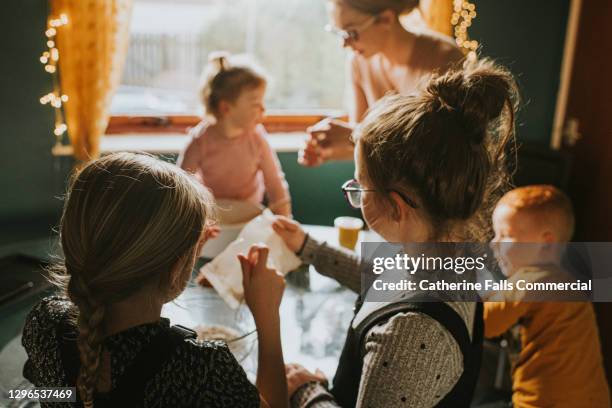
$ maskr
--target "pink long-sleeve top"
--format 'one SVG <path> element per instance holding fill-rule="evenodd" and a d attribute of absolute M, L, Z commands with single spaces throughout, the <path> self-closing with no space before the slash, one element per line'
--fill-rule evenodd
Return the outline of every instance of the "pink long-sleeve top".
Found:
<path fill-rule="evenodd" d="M 177 164 L 182 168 L 199 176 L 206 187 L 210 189 L 216 199 L 230 199 L 250 201 L 258 204 L 262 202 L 265 193 L 267 193 L 270 208 L 290 202 L 288 186 L 278 158 L 265 138 L 266 132 L 263 126 L 259 125 L 252 131 L 234 138 L 228 138 L 203 121 L 190 131 L 191 138 L 187 146 L 179 157 Z"/>

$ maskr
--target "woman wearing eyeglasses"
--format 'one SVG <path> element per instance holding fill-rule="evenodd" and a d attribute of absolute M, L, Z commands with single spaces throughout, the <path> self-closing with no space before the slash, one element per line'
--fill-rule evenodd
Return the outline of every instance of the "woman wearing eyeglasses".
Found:
<path fill-rule="evenodd" d="M 337 120 L 325 119 L 308 130 L 311 136 L 300 153 L 298 161 L 305 166 L 316 166 L 328 160 L 352 160 L 354 146 L 351 140 L 353 125 L 361 121 L 369 107 L 389 92 L 405 95 L 415 91 L 420 81 L 436 71 L 443 71 L 462 59 L 463 55 L 451 38 L 426 29 L 406 30 L 400 23 L 399 16 L 417 7 L 420 0 L 328 0 L 331 23 L 326 26 L 326 30 L 338 36 L 342 42 L 343 47 L 349 47 L 353 52 L 350 65 L 350 72 L 353 94 L 353 105 L 350 114 L 350 123 Z"/>
<path fill-rule="evenodd" d="M 370 112 L 355 132 L 355 179 L 344 185 L 343 189 L 351 205 L 360 209 L 369 227 L 389 242 L 408 243 L 431 242 L 488 242 L 491 206 L 506 186 L 507 177 L 504 153 L 508 142 L 513 139 L 516 85 L 508 71 L 487 60 L 432 78 L 421 92 L 411 95 L 386 97 Z M 482 347 L 482 305 L 475 302 L 420 302 L 422 309 L 394 309 L 398 304 L 363 302 L 358 304 L 331 388 L 320 372 L 312 373 L 297 364 L 287 365 L 286 372 L 292 407 L 469 407 L 478 372 Z M 275 230 L 305 263 L 313 264 L 318 272 L 333 278 L 354 291 L 363 293 L 359 271 L 361 259 L 351 252 L 319 242 L 305 234 L 299 223 L 280 217 L 273 225 Z"/>

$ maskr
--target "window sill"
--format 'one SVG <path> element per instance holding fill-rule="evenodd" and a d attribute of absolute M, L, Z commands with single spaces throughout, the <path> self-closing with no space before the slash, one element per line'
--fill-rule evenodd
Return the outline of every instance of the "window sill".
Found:
<path fill-rule="evenodd" d="M 143 133 L 148 134 L 164 134 L 187 133 L 190 128 L 197 125 L 203 118 L 193 115 L 144 116 L 134 115 L 111 115 L 106 131 L 106 135 L 129 134 Z M 262 123 L 269 133 L 290 133 L 303 131 L 326 117 L 336 117 L 346 121 L 348 117 L 342 111 L 330 110 L 314 110 L 310 111 L 274 111 L 267 114 L 263 119 Z"/>
<path fill-rule="evenodd" d="M 119 115 L 111 117 L 105 135 L 101 138 L 100 153 L 106 153 L 124 151 L 141 151 L 156 154 L 179 154 L 186 145 L 189 137 L 187 133 L 190 128 L 198 124 L 201 118 L 193 115 L 155 116 L 140 116 Z M 306 128 L 327 117 L 337 117 L 343 121 L 349 119 L 339 111 L 283 112 L 279 111 L 265 116 L 263 124 L 268 132 L 268 141 L 275 152 L 294 153 L 299 151 L 307 137 Z M 55 145 L 52 150 L 53 156 L 73 156 L 72 147 L 68 145 Z"/>
<path fill-rule="evenodd" d="M 122 151 L 141 151 L 156 154 L 179 154 L 188 142 L 190 136 L 179 133 L 165 133 L 161 134 L 157 133 L 150 134 L 134 133 L 108 136 L 104 136 L 101 140 L 101 144 L 100 149 L 101 153 L 108 153 Z M 297 152 L 303 145 L 304 141 L 307 137 L 307 133 L 303 132 L 277 132 L 268 134 L 267 139 L 274 151 L 279 152 Z"/>

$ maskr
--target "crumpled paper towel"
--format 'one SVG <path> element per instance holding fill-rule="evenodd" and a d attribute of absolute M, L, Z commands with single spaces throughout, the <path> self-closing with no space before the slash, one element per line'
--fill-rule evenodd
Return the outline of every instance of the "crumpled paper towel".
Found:
<path fill-rule="evenodd" d="M 202 267 L 200 271 L 229 306 L 234 309 L 238 308 L 244 297 L 242 281 L 242 271 L 237 255 L 241 254 L 247 255 L 250 247 L 254 244 L 263 243 L 269 247 L 268 266 L 277 270 L 284 275 L 300 266 L 301 261 L 286 245 L 282 239 L 271 227 L 275 217 L 270 210 L 266 209 L 263 213 L 249 222 L 240 233 L 237 239 L 230 244 L 217 256 L 213 260 Z"/>

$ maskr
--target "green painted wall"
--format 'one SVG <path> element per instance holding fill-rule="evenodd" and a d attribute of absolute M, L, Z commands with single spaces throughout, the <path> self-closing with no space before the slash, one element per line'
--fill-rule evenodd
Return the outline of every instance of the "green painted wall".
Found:
<path fill-rule="evenodd" d="M 0 244 L 46 233 L 56 221 L 62 204 L 57 197 L 62 194 L 71 164 L 70 160 L 53 158 L 50 152 L 53 141 L 51 132 L 53 119 L 51 109 L 40 105 L 38 98 L 50 89 L 51 84 L 38 59 L 45 46 L 43 37 L 48 2 L 39 0 L 4 0 L 0 20 L 5 39 L 0 46 L 2 61 L 0 65 L 0 162 Z M 483 43 L 483 54 L 499 58 L 517 74 L 522 87 L 525 104 L 520 119 L 519 135 L 522 140 L 546 145 L 549 140 L 555 103 L 569 0 L 477 0 L 478 14 L 471 31 L 472 35 Z M 305 169 L 296 164 L 296 155 L 282 153 L 280 158 L 290 184 L 296 218 L 307 223 L 330 224 L 335 216 L 342 214 L 354 214 L 344 202 L 339 189 L 341 183 L 353 175 L 352 164 L 328 164 L 316 169 Z"/>
<path fill-rule="evenodd" d="M 281 153 L 279 158 L 289 184 L 295 218 L 302 222 L 312 224 L 333 225 L 333 218 L 342 215 L 360 216 L 360 212 L 351 208 L 346 201 L 340 188 L 345 181 L 354 177 L 354 166 L 352 162 L 344 163 L 329 163 L 317 168 L 305 168 L 297 163 L 297 155 L 293 153 Z"/>
<path fill-rule="evenodd" d="M 482 55 L 493 57 L 511 69 L 519 83 L 523 105 L 518 118 L 517 134 L 521 141 L 545 146 L 549 145 L 560 78 L 560 72 L 570 0 L 472 0 L 476 6 L 478 15 L 469 31 L 472 38 L 478 40 L 482 46 Z"/>
<path fill-rule="evenodd" d="M 52 130 L 53 114 L 51 108 L 39 104 L 39 97 L 51 90 L 50 76 L 44 70 L 38 60 L 45 47 L 44 32 L 46 28 L 47 2 L 38 0 L 4 0 L 0 23 L 6 34 L 0 46 L 2 58 L 0 65 L 0 155 L 0 240 L 14 240 L 47 230 L 58 214 L 62 202 L 56 198 L 62 193 L 67 171 L 66 159 L 53 158 L 50 152 L 53 142 Z"/>

